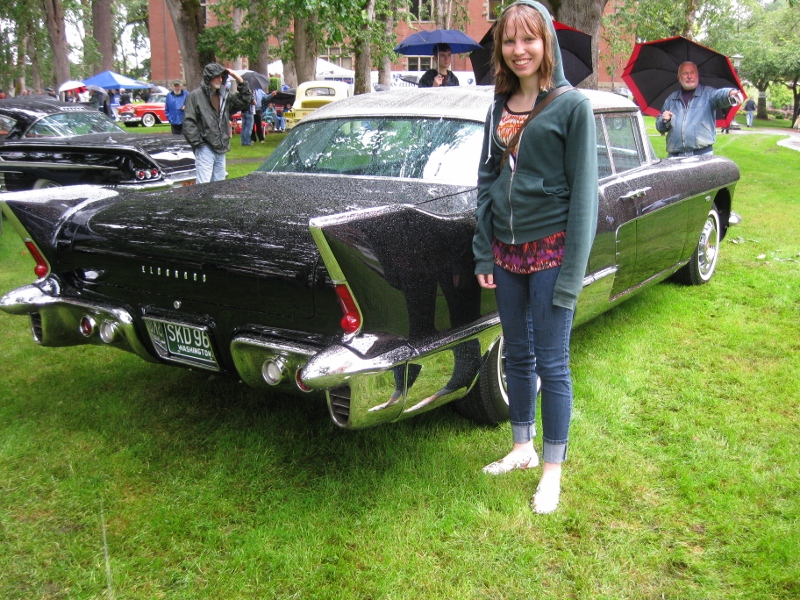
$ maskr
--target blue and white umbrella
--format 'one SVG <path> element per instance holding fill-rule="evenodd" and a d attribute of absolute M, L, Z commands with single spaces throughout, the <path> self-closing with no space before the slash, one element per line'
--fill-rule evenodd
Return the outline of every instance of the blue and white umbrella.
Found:
<path fill-rule="evenodd" d="M 401 42 L 394 48 L 395 52 L 405 55 L 433 55 L 435 45 L 443 43 L 449 45 L 453 54 L 466 53 L 481 49 L 481 45 L 461 31 L 446 29 L 438 29 L 430 31 L 420 31 L 411 35 Z"/>

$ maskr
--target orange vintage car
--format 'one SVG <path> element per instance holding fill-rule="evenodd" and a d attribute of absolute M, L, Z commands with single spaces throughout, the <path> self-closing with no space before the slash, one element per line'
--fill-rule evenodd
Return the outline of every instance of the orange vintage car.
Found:
<path fill-rule="evenodd" d="M 165 113 L 165 106 L 166 94 L 153 94 L 148 102 L 142 103 L 134 103 L 121 106 L 119 110 L 119 120 L 127 127 L 137 127 L 140 123 L 145 127 L 150 127 L 160 123 L 169 123 Z"/>

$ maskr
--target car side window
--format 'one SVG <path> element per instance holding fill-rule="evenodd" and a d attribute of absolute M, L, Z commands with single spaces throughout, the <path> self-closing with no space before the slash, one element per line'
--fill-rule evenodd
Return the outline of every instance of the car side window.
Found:
<path fill-rule="evenodd" d="M 609 176 L 613 174 L 612 168 L 604 131 L 602 119 L 601 115 L 595 115 L 597 151 L 598 177 L 601 179 Z"/>
<path fill-rule="evenodd" d="M 4 139 L 13 130 L 16 125 L 17 121 L 16 120 L 6 116 L 0 115 L 0 139 Z"/>
<path fill-rule="evenodd" d="M 642 164 L 642 156 L 639 143 L 634 128 L 634 122 L 630 115 L 604 115 L 606 133 L 611 154 L 614 171 L 618 173 L 637 168 Z"/>

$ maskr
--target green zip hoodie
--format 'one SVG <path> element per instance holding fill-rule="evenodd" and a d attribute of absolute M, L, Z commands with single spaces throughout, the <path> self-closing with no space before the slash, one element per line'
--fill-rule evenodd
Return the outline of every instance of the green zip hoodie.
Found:
<path fill-rule="evenodd" d="M 494 237 L 507 244 L 520 244 L 541 239 L 561 231 L 566 231 L 566 243 L 562 266 L 555 285 L 553 304 L 574 310 L 582 286 L 589 255 L 596 230 L 598 205 L 598 178 L 595 122 L 589 99 L 578 91 L 569 91 L 555 99 L 526 126 L 520 138 L 516 161 L 508 160 L 501 170 L 500 163 L 505 147 L 497 137 L 496 125 L 500 120 L 508 96 L 497 94 L 487 116 L 478 181 L 477 228 L 473 243 L 477 274 L 489 274 L 493 272 L 494 258 L 491 245 Z M 556 44 L 554 51 L 556 63 L 553 78 L 554 87 L 569 85 L 564 76 L 560 50 Z M 522 0 L 514 4 L 525 4 L 539 11 L 556 39 L 551 17 L 542 5 L 532 0 Z M 548 92 L 541 92 L 536 103 L 543 101 Z"/>

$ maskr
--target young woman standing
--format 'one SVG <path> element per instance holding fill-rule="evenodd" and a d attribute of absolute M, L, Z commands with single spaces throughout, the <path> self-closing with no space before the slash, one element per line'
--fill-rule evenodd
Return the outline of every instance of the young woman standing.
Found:
<path fill-rule="evenodd" d="M 495 289 L 498 311 L 504 334 L 505 368 L 513 442 L 511 453 L 483 469 L 492 476 L 538 466 L 539 460 L 533 445 L 538 375 L 541 381 L 541 406 L 543 430 L 543 472 L 531 504 L 535 513 L 553 513 L 560 500 L 562 462 L 566 459 L 572 404 L 572 390 L 569 366 L 569 342 L 575 305 L 581 288 L 596 227 L 598 196 L 595 124 L 590 102 L 582 93 L 568 88 L 551 18 L 544 6 L 532 0 L 522 0 L 506 8 L 497 23 L 494 36 L 495 99 L 487 117 L 478 184 L 477 228 L 473 243 L 478 281 L 482 288 Z"/>

